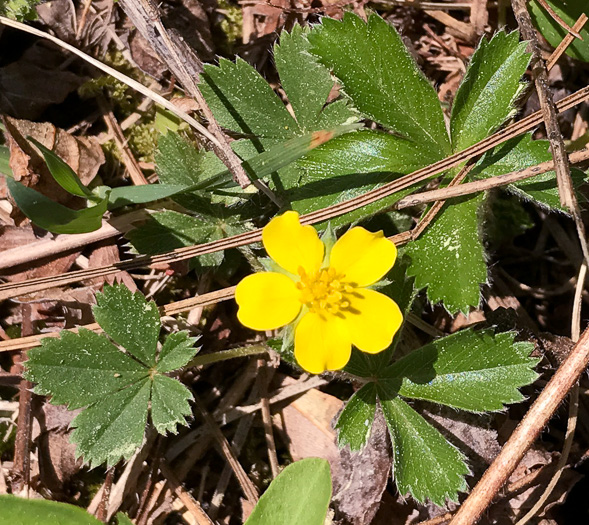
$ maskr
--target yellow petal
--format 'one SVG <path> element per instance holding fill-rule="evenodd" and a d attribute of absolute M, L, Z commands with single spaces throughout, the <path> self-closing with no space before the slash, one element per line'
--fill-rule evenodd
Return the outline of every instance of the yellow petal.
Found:
<path fill-rule="evenodd" d="M 323 317 L 318 314 L 308 312 L 301 320 L 295 329 L 295 357 L 300 366 L 307 371 L 314 374 L 319 374 L 327 370 L 337 370 L 343 368 L 350 359 L 351 351 L 350 336 L 345 321 L 341 318 L 330 315 Z"/>
<path fill-rule="evenodd" d="M 271 272 L 265 272 L 250 275 L 243 279 L 236 287 L 235 298 L 239 308 L 237 315 L 240 322 L 247 327 L 257 330 L 272 330 L 286 325 L 293 321 L 299 313 L 302 305 L 298 298 L 300 293 L 292 279 L 282 274 Z"/>
<path fill-rule="evenodd" d="M 299 221 L 299 214 L 294 211 L 288 211 L 281 215 L 271 220 L 263 230 L 262 239 L 265 248 L 270 257 L 284 269 L 296 275 L 299 267 L 303 267 L 307 274 L 315 273 L 321 266 L 324 255 L 324 246 L 313 226 L 302 226 Z"/>
<path fill-rule="evenodd" d="M 344 274 L 346 282 L 352 282 L 362 288 L 378 281 L 389 271 L 394 264 L 397 254 L 396 246 L 384 236 L 383 232 L 372 233 L 361 227 L 354 227 L 347 231 L 334 245 L 330 257 L 330 267 L 334 268 L 338 274 Z"/>
<path fill-rule="evenodd" d="M 349 330 L 352 342 L 358 349 L 368 353 L 377 353 L 385 349 L 391 344 L 393 337 L 402 324 L 402 314 L 397 304 L 388 296 L 370 289 L 357 289 L 348 297 L 350 301 L 350 313 L 346 312 L 345 321 Z"/>

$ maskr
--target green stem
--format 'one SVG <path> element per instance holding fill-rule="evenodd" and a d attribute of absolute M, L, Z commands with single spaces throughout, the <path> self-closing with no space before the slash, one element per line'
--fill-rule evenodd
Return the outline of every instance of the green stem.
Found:
<path fill-rule="evenodd" d="M 192 367 L 201 366 L 229 359 L 248 356 L 258 354 L 267 353 L 269 349 L 263 345 L 251 345 L 253 346 L 242 347 L 210 354 L 196 356 L 187 366 Z"/>

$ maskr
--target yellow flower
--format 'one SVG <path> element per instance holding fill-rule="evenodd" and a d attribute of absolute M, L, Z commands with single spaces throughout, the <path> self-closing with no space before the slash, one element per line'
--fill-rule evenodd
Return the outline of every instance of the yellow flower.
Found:
<path fill-rule="evenodd" d="M 243 325 L 256 330 L 273 330 L 297 321 L 294 334 L 295 357 L 300 366 L 307 371 L 315 374 L 343 368 L 350 359 L 352 345 L 367 353 L 378 353 L 389 346 L 402 321 L 402 314 L 396 303 L 387 296 L 368 288 L 382 278 L 394 264 L 397 254 L 396 246 L 380 232 L 372 233 L 361 227 L 350 228 L 334 245 L 329 254 L 325 258 L 325 247 L 313 226 L 301 226 L 297 212 L 289 211 L 271 221 L 263 230 L 262 239 L 267 253 L 285 273 L 265 272 L 247 276 L 237 285 L 235 297 L 239 307 L 237 317 Z"/>

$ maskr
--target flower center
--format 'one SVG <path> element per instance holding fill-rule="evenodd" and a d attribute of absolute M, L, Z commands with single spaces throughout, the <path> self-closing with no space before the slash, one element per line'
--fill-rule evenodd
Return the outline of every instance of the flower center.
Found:
<path fill-rule="evenodd" d="M 299 267 L 298 272 L 300 279 L 296 286 L 301 292 L 299 300 L 309 308 L 310 312 L 315 313 L 323 313 L 336 314 L 350 306 L 350 302 L 346 298 L 346 294 L 353 292 L 353 287 L 349 284 L 341 282 L 343 275 L 338 275 L 333 267 L 320 270 L 313 274 L 308 275 L 302 267 Z"/>

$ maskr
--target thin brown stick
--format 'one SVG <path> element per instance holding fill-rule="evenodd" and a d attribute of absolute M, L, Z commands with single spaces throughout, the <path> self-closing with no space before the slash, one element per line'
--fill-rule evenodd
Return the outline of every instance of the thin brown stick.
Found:
<path fill-rule="evenodd" d="M 552 54 L 547 61 L 546 66 L 549 72 L 558 60 L 570 45 L 574 41 L 575 37 L 572 33 L 568 33 L 560 43 Z M 587 15 L 584 13 L 582 13 L 577 20 L 573 27 L 577 32 L 581 31 L 588 19 Z"/>
<path fill-rule="evenodd" d="M 128 172 L 131 180 L 134 185 L 146 185 L 148 182 L 128 145 L 122 129 L 115 117 L 111 109 L 103 97 L 100 95 L 97 99 L 104 121 L 120 152 L 122 161 Z"/>
<path fill-rule="evenodd" d="M 14 453 L 14 458 L 12 474 L 12 494 L 24 494 L 28 499 L 30 484 L 30 449 L 32 429 L 32 399 L 33 395 L 32 390 L 34 385 L 22 377 L 19 386 L 19 408 Z M 30 305 L 26 303 L 22 305 L 22 332 L 25 336 L 33 334 L 32 315 L 32 310 Z M 17 361 L 16 372 L 22 374 L 23 370 L 23 363 L 26 359 L 26 352 L 22 351 L 20 356 L 15 357 Z"/>
<path fill-rule="evenodd" d="M 440 516 L 424 521 L 418 523 L 417 525 L 440 525 L 447 522 L 448 521 L 452 518 L 453 514 L 453 513 L 448 512 Z"/>
<path fill-rule="evenodd" d="M 524 180 L 554 170 L 554 161 L 547 161 L 536 165 L 513 172 L 463 184 L 459 186 L 447 187 L 411 195 L 402 199 L 396 203 L 395 208 L 401 209 L 434 201 L 472 194 Z M 569 160 L 571 164 L 579 163 L 589 159 L 589 149 L 583 149 L 570 153 Z"/>
<path fill-rule="evenodd" d="M 193 401 L 220 448 L 225 459 L 231 466 L 245 496 L 253 506 L 257 503 L 259 496 L 256 488 L 239 462 L 234 451 L 224 435 L 212 417 L 200 401 L 196 395 Z"/>
<path fill-rule="evenodd" d="M 114 480 L 115 466 L 109 468 L 106 474 L 105 482 L 103 488 L 102 495 L 96 514 L 96 518 L 104 523 L 108 523 L 107 515 L 108 507 L 112 485 Z"/>
<path fill-rule="evenodd" d="M 527 413 L 484 475 L 464 502 L 451 522 L 451 525 L 471 525 L 477 521 L 509 477 L 550 419 L 571 388 L 589 363 L 589 329 L 586 329 L 581 338 L 553 376 Z"/>
<path fill-rule="evenodd" d="M 189 492 L 186 491 L 176 476 L 171 468 L 170 469 L 163 459 L 160 464 L 160 469 L 170 486 L 172 490 L 178 497 L 196 520 L 198 525 L 215 525 L 203 509 L 199 502 L 194 499 Z"/>
<path fill-rule="evenodd" d="M 523 490 L 530 487 L 534 484 L 539 483 L 539 478 L 547 473 L 548 470 L 553 468 L 553 463 L 548 463 L 523 476 L 514 482 L 508 485 L 504 493 L 499 496 L 501 500 L 510 499 Z M 420 522 L 416 525 L 440 525 L 451 520 L 455 513 L 456 512 L 447 512 L 449 513 L 424 521 Z"/>
<path fill-rule="evenodd" d="M 561 477 L 568 460 L 569 455 L 572 447 L 577 423 L 579 402 L 579 383 L 575 383 L 570 394 L 568 419 L 563 450 L 557 464 L 556 471 L 540 497 L 534 506 L 518 521 L 516 525 L 524 525 L 532 519 L 541 509 L 549 498 Z M 585 281 L 587 274 L 587 263 L 583 261 L 580 268 L 577 281 L 573 303 L 573 311 L 571 323 L 571 338 L 574 342 L 578 341 L 580 336 L 581 322 L 582 292 L 584 289 Z"/>
<path fill-rule="evenodd" d="M 457 166 L 469 159 L 480 155 L 511 138 L 530 130 L 542 122 L 541 112 L 536 112 L 487 138 L 465 150 L 365 193 L 357 197 L 302 216 L 300 221 L 304 224 L 312 224 L 325 221 L 371 204 L 396 192 L 425 180 L 439 173 Z M 38 278 L 16 283 L 8 283 L 0 285 L 0 301 L 20 295 L 81 281 L 86 279 L 110 275 L 123 270 L 129 270 L 152 265 L 159 265 L 188 259 L 196 256 L 250 244 L 261 240 L 261 228 L 250 232 L 203 244 L 178 249 L 168 253 L 152 256 L 139 256 L 132 260 L 120 262 L 110 265 L 71 272 L 57 276 Z M 556 103 L 559 111 L 563 112 L 589 99 L 589 85 Z"/>
<path fill-rule="evenodd" d="M 529 41 L 528 45 L 532 52 L 532 72 L 547 134 L 555 166 L 555 170 L 561 205 L 569 210 L 574 221 L 584 258 L 589 265 L 589 247 L 587 243 L 584 223 L 582 219 L 578 202 L 571 178 L 569 161 L 566 152 L 563 138 L 557 118 L 557 111 L 548 82 L 548 75 L 546 67 L 541 55 L 537 36 L 527 9 L 526 0 L 512 0 L 513 10 L 523 38 Z"/>
<path fill-rule="evenodd" d="M 233 474 L 231 467 L 227 464 L 223 469 L 219 477 L 214 491 L 210 499 L 209 515 L 214 520 L 216 520 L 228 486 Z M 243 447 L 246 445 L 248 436 L 255 419 L 254 414 L 241 418 L 235 430 L 231 443 L 237 454 L 241 454 Z M 249 361 L 248 367 L 255 366 L 255 382 L 245 402 L 247 404 L 254 403 L 259 400 L 261 391 L 262 383 L 266 380 L 260 373 L 262 369 L 266 366 L 266 360 L 262 359 Z M 224 397 L 215 410 L 212 415 L 215 419 L 218 414 L 224 410 L 222 406 L 227 407 L 230 396 L 228 392 Z M 246 378 L 249 385 L 251 380 Z"/>
<path fill-rule="evenodd" d="M 532 53 L 532 72 L 547 134 L 555 164 L 555 169 L 561 205 L 569 209 L 573 214 L 579 209 L 570 175 L 570 169 L 565 149 L 564 140 L 556 117 L 557 113 L 552 94 L 548 86 L 548 76 L 545 64 L 541 56 L 537 36 L 527 9 L 526 0 L 512 0 L 512 7 L 523 38 L 529 42 L 528 46 Z"/>
<path fill-rule="evenodd" d="M 536 0 L 549 14 L 558 24 L 565 29 L 566 29 L 569 34 L 581 40 L 582 40 L 582 36 L 578 33 L 578 29 L 573 26 L 572 28 L 568 25 L 548 3 L 546 0 Z"/>
<path fill-rule="evenodd" d="M 0 263 L 0 270 L 39 260 L 51 256 L 118 236 L 132 229 L 135 221 L 144 220 L 148 216 L 143 208 L 113 218 L 108 221 L 103 221 L 101 228 L 92 232 L 80 234 L 61 234 L 51 239 L 44 239 L 26 245 L 26 250 L 21 246 L 3 251 Z"/>
<path fill-rule="evenodd" d="M 84 5 L 82 15 L 76 31 L 76 39 L 79 39 L 83 29 L 86 23 L 88 13 L 92 4 L 92 0 L 84 0 Z"/>
<path fill-rule="evenodd" d="M 264 359 L 259 359 L 260 365 L 261 383 L 260 381 L 261 412 L 265 435 L 268 452 L 268 456 L 271 469 L 272 477 L 276 478 L 280 471 L 277 455 L 273 431 L 269 400 L 267 394 L 269 379 L 269 362 Z"/>

